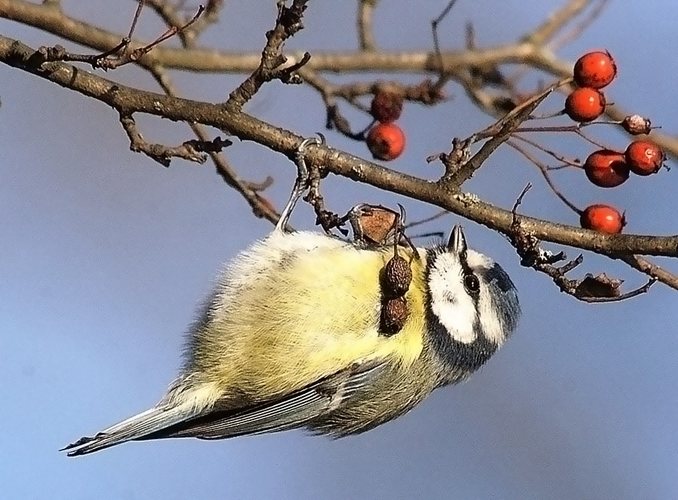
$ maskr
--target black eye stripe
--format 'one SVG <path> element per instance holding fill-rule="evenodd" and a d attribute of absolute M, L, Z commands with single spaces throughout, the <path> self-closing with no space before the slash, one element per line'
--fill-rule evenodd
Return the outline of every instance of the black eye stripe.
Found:
<path fill-rule="evenodd" d="M 465 251 L 459 255 L 459 263 L 462 268 L 462 282 L 466 291 L 472 298 L 477 309 L 480 287 L 480 278 L 471 268 L 467 261 L 467 252 Z M 428 250 L 429 265 L 432 265 L 438 255 L 450 252 L 446 247 L 435 247 Z"/>
<path fill-rule="evenodd" d="M 459 261 L 462 267 L 463 271 L 463 281 L 464 287 L 467 293 L 476 301 L 480 290 L 480 281 L 477 275 L 473 271 L 469 265 L 467 261 L 467 252 L 463 251 L 459 257 Z"/>

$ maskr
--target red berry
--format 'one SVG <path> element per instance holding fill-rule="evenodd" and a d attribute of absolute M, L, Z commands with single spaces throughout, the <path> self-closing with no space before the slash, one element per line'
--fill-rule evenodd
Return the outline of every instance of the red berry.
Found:
<path fill-rule="evenodd" d="M 624 155 L 615 151 L 607 150 L 600 150 L 589 155 L 585 162 L 584 168 L 587 178 L 596 186 L 609 188 L 618 186 L 627 180 L 629 176 L 629 166 L 626 164 Z"/>
<path fill-rule="evenodd" d="M 600 116 L 605 110 L 606 101 L 604 94 L 593 88 L 584 87 L 576 89 L 569 94 L 565 103 L 565 111 L 572 120 L 580 122 L 588 122 L 594 120 Z"/>
<path fill-rule="evenodd" d="M 663 152 L 659 146 L 651 142 L 639 140 L 631 143 L 627 148 L 625 152 L 625 160 L 629 167 L 635 174 L 645 176 L 653 174 L 659 171 L 665 158 Z"/>
<path fill-rule="evenodd" d="M 580 215 L 580 224 L 582 228 L 594 230 L 605 233 L 616 234 L 621 232 L 626 223 L 625 216 L 615 208 L 611 206 L 603 204 L 595 204 L 586 208 Z"/>
<path fill-rule="evenodd" d="M 401 114 L 403 106 L 403 96 L 399 93 L 393 91 L 379 89 L 375 94 L 372 100 L 370 110 L 373 117 L 378 121 L 385 123 L 389 123 L 398 119 Z"/>
<path fill-rule="evenodd" d="M 650 119 L 643 117 L 639 115 L 635 114 L 636 115 L 630 115 L 625 117 L 621 124 L 624 129 L 630 134 L 635 135 L 649 134 L 652 128 Z"/>
<path fill-rule="evenodd" d="M 573 73 L 575 81 L 579 87 L 588 87 L 596 89 L 602 88 L 610 84 L 617 74 L 617 68 L 614 60 L 609 52 L 595 51 L 586 54 L 579 58 L 575 64 Z"/>
<path fill-rule="evenodd" d="M 394 123 L 379 123 L 371 128 L 366 139 L 367 145 L 374 158 L 387 161 L 392 160 L 400 156 L 404 149 L 405 145 L 405 135 L 402 129 Z"/>

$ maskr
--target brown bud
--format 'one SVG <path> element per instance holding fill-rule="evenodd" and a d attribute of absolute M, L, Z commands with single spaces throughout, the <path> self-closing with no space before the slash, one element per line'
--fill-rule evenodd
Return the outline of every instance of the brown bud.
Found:
<path fill-rule="evenodd" d="M 624 129 L 630 134 L 635 135 L 649 134 L 652 128 L 650 119 L 641 116 L 636 114 L 634 115 L 630 115 L 625 117 L 621 124 Z"/>
<path fill-rule="evenodd" d="M 403 327 L 409 315 L 409 310 L 407 300 L 403 297 L 399 297 L 395 298 L 387 299 L 381 303 L 382 305 L 380 323 L 380 332 L 388 336 L 398 333 Z"/>
<path fill-rule="evenodd" d="M 373 117 L 377 120 L 383 123 L 389 123 L 398 119 L 401 114 L 403 106 L 403 96 L 399 93 L 387 90 L 378 90 L 375 94 L 372 101 L 370 110 Z"/>
<path fill-rule="evenodd" d="M 396 254 L 384 266 L 382 278 L 382 293 L 387 297 L 403 297 L 408 290 L 412 280 L 412 271 L 409 262 L 401 256 Z"/>

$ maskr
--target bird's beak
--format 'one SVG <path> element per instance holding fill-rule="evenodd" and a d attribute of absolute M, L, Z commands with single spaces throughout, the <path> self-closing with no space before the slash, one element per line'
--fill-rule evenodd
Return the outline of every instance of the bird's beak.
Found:
<path fill-rule="evenodd" d="M 465 253 L 467 249 L 466 239 L 465 238 L 462 227 L 458 225 L 455 225 L 452 230 L 447 247 L 455 254 L 459 256 Z"/>

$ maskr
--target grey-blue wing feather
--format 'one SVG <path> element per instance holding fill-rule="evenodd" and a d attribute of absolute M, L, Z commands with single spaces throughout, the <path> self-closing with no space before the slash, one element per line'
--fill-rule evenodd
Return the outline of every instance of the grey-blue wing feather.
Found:
<path fill-rule="evenodd" d="M 376 363 L 357 364 L 273 401 L 269 401 L 239 409 L 219 409 L 219 402 L 209 411 L 204 414 L 143 437 L 136 438 L 142 440 L 175 437 L 196 437 L 202 439 L 221 439 L 243 435 L 267 433 L 302 427 L 310 421 L 336 408 L 347 398 L 366 384 L 384 368 L 384 362 Z"/>
<path fill-rule="evenodd" d="M 173 407 L 166 399 L 155 407 L 118 423 L 91 437 L 84 437 L 64 448 L 70 456 L 83 455 L 132 440 L 146 440 L 179 437 L 195 437 L 203 439 L 220 439 L 249 434 L 267 433 L 301 427 L 334 410 L 359 389 L 370 383 L 386 366 L 385 362 L 358 363 L 275 400 L 266 401 L 234 409 L 231 404 L 217 402 L 208 408 L 201 410 L 186 402 Z"/>

